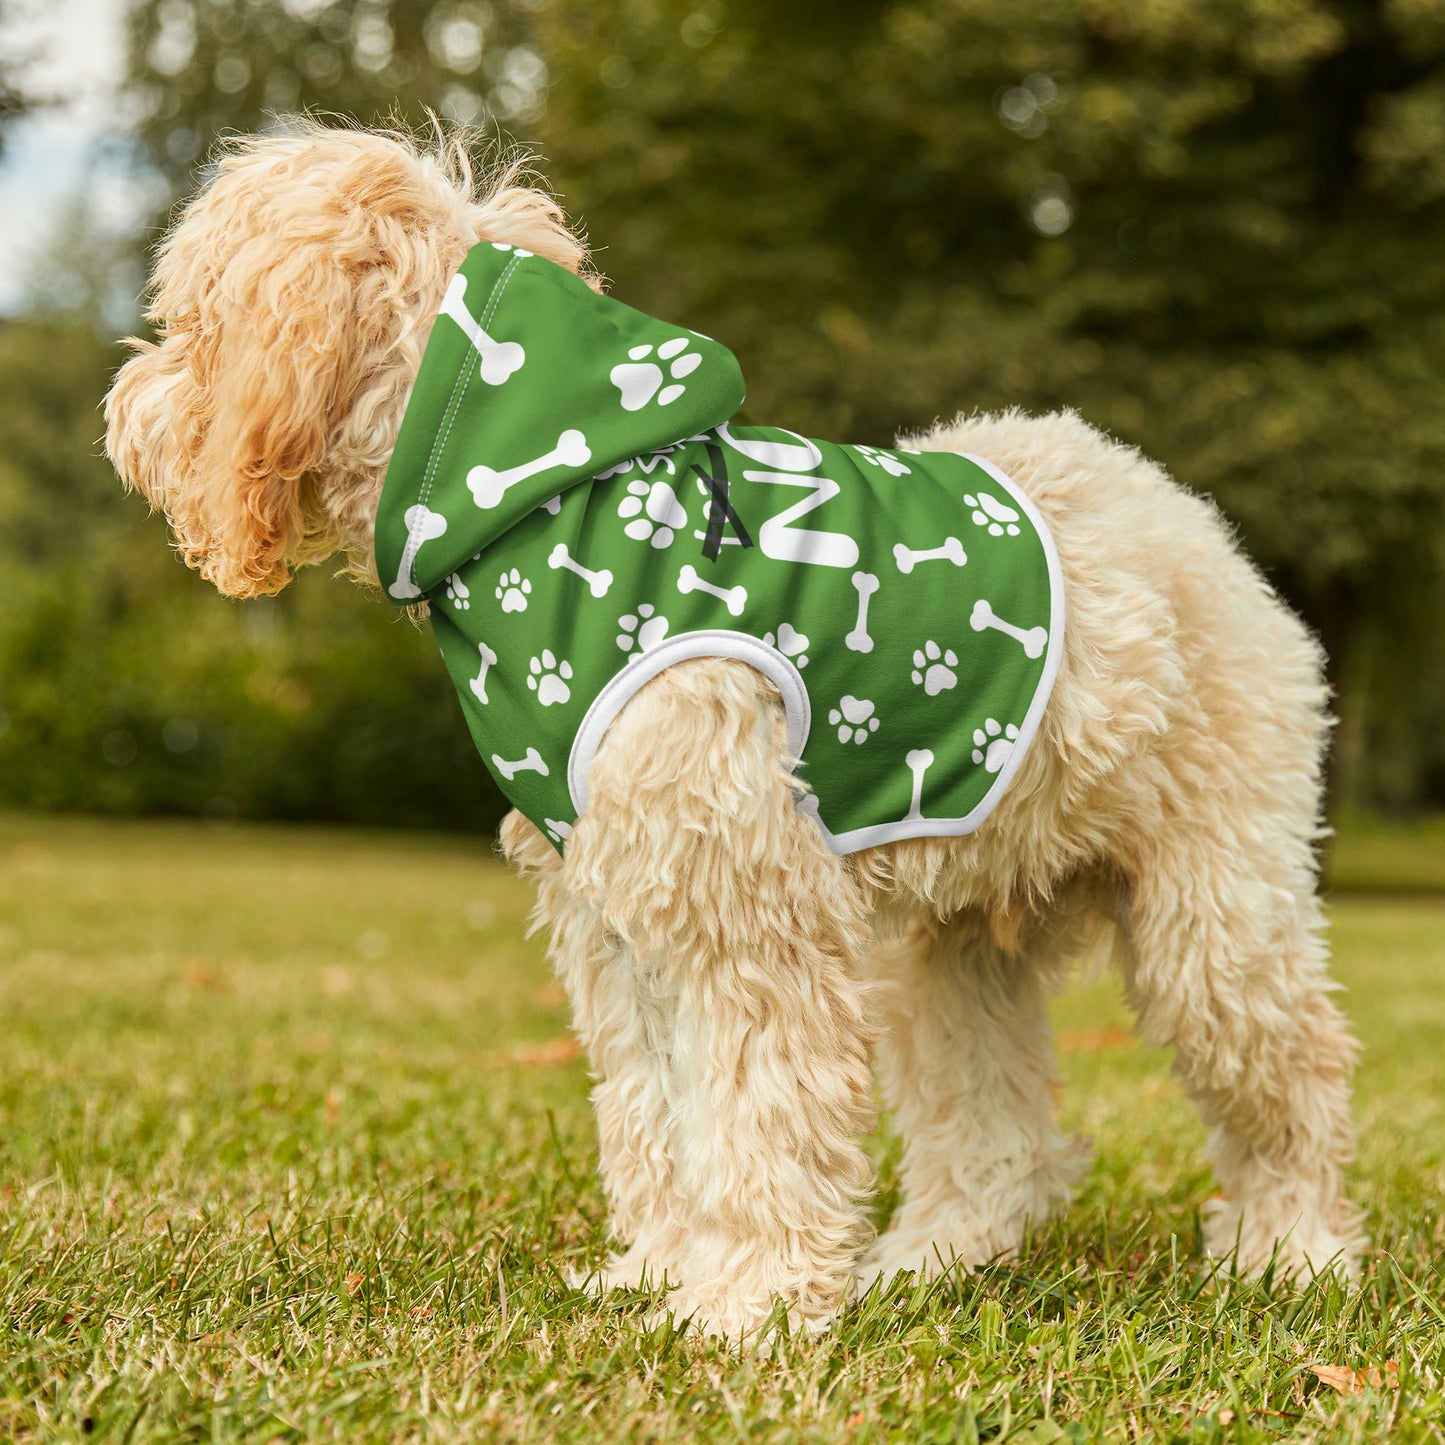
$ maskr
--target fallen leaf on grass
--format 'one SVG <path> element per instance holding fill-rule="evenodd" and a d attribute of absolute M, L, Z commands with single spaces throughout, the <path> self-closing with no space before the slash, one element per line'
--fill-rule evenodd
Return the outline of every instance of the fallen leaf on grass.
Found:
<path fill-rule="evenodd" d="M 188 960 L 183 967 L 180 976 L 181 982 L 188 987 L 214 992 L 223 993 L 231 991 L 231 982 L 224 973 L 204 962 L 197 960 Z"/>
<path fill-rule="evenodd" d="M 570 1063 L 583 1055 L 580 1043 L 570 1034 L 555 1039 L 536 1043 L 519 1044 L 508 1050 L 501 1056 L 503 1062 L 527 1067 L 549 1066 Z"/>
<path fill-rule="evenodd" d="M 359 1291 L 365 1280 L 364 1273 L 349 1273 L 345 1278 L 345 1287 L 348 1295 L 354 1297 Z"/>
<path fill-rule="evenodd" d="M 1102 1030 L 1081 1031 L 1063 1030 L 1057 1036 L 1057 1047 L 1064 1052 L 1081 1052 L 1104 1051 L 1127 1047 L 1137 1042 L 1135 1035 L 1123 1028 L 1115 1026 Z"/>
<path fill-rule="evenodd" d="M 1377 1368 L 1355 1369 L 1348 1367 L 1317 1364 L 1308 1367 L 1323 1384 L 1343 1395 L 1356 1395 L 1364 1393 L 1367 1388 L 1378 1388 L 1399 1389 L 1398 1361 L 1386 1361 L 1383 1372 Z"/>

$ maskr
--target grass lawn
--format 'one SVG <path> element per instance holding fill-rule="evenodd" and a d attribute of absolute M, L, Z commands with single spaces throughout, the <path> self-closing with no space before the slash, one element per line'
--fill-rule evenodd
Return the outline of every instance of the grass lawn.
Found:
<path fill-rule="evenodd" d="M 568 1287 L 566 1271 L 603 1249 L 585 1071 L 566 1040 L 566 1004 L 522 926 L 530 895 L 477 843 L 412 835 L 0 818 L 0 1440 L 697 1440 L 702 1441 L 1445 1440 L 1445 1212 L 1445 899 L 1335 895 L 1331 907 L 1339 976 L 1365 1049 L 1358 1078 L 1359 1159 L 1353 1178 L 1376 1244 L 1362 1286 L 1269 1291 L 1215 1280 L 1198 1259 L 1198 1208 L 1213 1186 L 1201 1162 L 1202 1132 L 1159 1055 L 1132 1042 L 1117 991 L 1106 981 L 1060 999 L 1066 1118 L 1094 1138 L 1099 1158 L 1072 1209 L 1039 1232 L 1020 1263 L 931 1288 L 901 1287 L 852 1309 L 824 1339 L 782 1344 L 773 1359 L 742 1358 L 642 1324 L 644 1296 L 596 1302 Z M 1367 848 L 1332 874 L 1335 889 L 1385 876 Z M 1311 1368 L 1337 1367 L 1336 1384 L 1379 1379 L 1345 1395 Z M 893 1155 L 879 1142 L 886 1208 Z"/>

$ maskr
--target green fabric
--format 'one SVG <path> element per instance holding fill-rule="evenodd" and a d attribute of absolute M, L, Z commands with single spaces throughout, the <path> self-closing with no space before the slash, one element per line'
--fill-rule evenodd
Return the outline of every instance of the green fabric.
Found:
<path fill-rule="evenodd" d="M 397 603 L 428 597 L 434 629 L 478 747 L 505 795 L 561 847 L 585 804 L 589 762 L 624 701 L 663 667 L 692 656 L 733 656 L 753 664 L 778 684 L 811 810 L 834 850 L 844 853 L 900 837 L 964 833 L 978 826 L 1004 791 L 1037 727 L 1062 649 L 1063 605 L 1053 545 L 1029 501 L 987 462 L 951 453 L 891 451 L 810 440 L 776 428 L 729 426 L 744 390 L 736 359 L 717 343 L 597 295 L 563 268 L 522 251 L 483 243 L 469 254 L 436 322 L 398 440 L 377 517 L 378 572 Z"/>

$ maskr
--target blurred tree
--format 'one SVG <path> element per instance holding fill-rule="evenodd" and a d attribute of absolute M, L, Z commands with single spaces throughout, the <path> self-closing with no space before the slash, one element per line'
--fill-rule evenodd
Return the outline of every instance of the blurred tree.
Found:
<path fill-rule="evenodd" d="M 7 603 L 0 615 L 0 805 L 92 811 L 205 813 L 222 816 L 326 818 L 395 825 L 491 828 L 505 807 L 477 757 L 430 638 L 355 589 L 312 571 L 278 602 L 229 603 L 184 567 L 167 545 L 164 524 L 123 493 L 98 445 L 103 423 L 97 407 L 115 363 L 115 348 L 99 340 L 87 314 L 37 316 L 0 324 L 0 547 Z"/>
<path fill-rule="evenodd" d="M 1445 519 L 1445 13 L 1436 0 L 1041 0 L 1022 7 L 975 0 L 776 5 L 760 0 L 621 0 L 605 8 L 559 0 L 536 19 L 552 82 L 542 134 L 555 182 L 587 221 L 602 264 L 626 299 L 724 339 L 743 357 L 754 418 L 873 442 L 963 408 L 1070 406 L 1164 461 L 1187 484 L 1217 496 L 1258 558 L 1325 637 L 1343 696 L 1342 792 L 1352 798 L 1378 791 L 1373 760 L 1425 672 L 1442 673 L 1440 640 L 1425 618 L 1393 628 L 1441 572 Z M 1439 750 L 1418 730 L 1408 767 L 1393 758 L 1391 797 L 1412 796 Z M 1374 719 L 1365 713 L 1364 676 L 1379 690 Z"/>
<path fill-rule="evenodd" d="M 20 73 L 23 59 L 7 46 L 0 54 L 0 156 L 4 153 L 6 131 L 12 122 L 32 107 L 33 99 L 22 87 Z M 16 8 L 12 0 L 0 0 L 0 35 L 13 20 Z"/>
<path fill-rule="evenodd" d="M 32 291 L 32 318 L 0 333 L 0 390 L 22 402 L 0 426 L 17 443 L 8 457 L 0 447 L 0 557 L 16 587 L 16 604 L 0 623 L 0 802 L 122 811 L 177 811 L 459 827 L 491 827 L 505 807 L 473 748 L 429 638 L 351 587 L 309 574 L 276 601 L 230 604 L 182 568 L 165 546 L 163 525 L 123 497 L 95 441 L 102 425 L 95 409 L 118 358 L 90 335 L 119 267 L 102 263 L 98 236 L 77 216 Z M 542 106 L 546 68 L 526 45 L 525 0 L 511 9 L 482 0 L 246 0 L 142 0 L 131 7 L 128 95 L 143 163 L 162 178 L 164 199 L 190 191 L 197 167 L 219 132 L 263 128 L 279 113 L 305 106 L 376 123 L 423 124 L 428 105 L 455 122 L 526 119 Z"/>
<path fill-rule="evenodd" d="M 1369 801 L 1445 800 L 1445 656 L 1430 621 L 1442 591 L 1445 520 L 1445 17 L 1438 0 L 977 0 L 389 0 L 138 0 L 132 7 L 130 97 L 143 156 L 179 195 L 220 129 L 253 129 L 299 104 L 375 122 L 422 120 L 426 105 L 453 119 L 505 125 L 547 146 L 550 179 L 589 223 L 598 261 L 625 300 L 723 338 L 744 360 L 753 418 L 875 443 L 963 408 L 1071 406 L 1164 461 L 1186 483 L 1217 496 L 1287 595 L 1326 634 L 1341 691 L 1344 796 Z M 93 443 L 110 356 L 62 312 L 96 307 L 63 276 L 40 297 L 54 314 L 0 328 L 0 549 L 10 603 L 0 621 L 0 798 L 40 805 L 457 822 L 456 796 L 477 822 L 499 812 L 426 639 L 359 594 L 313 573 L 272 604 L 224 603 L 167 554 L 159 522 L 123 499 Z"/>
<path fill-rule="evenodd" d="M 529 43 L 529 13 L 542 0 L 351 0 L 138 0 L 131 10 L 129 92 L 139 109 L 138 137 L 149 162 L 170 180 L 175 193 L 188 189 L 194 167 L 222 131 L 261 129 L 277 114 L 304 109 L 349 117 L 374 125 L 396 118 L 414 126 L 423 122 L 428 107 L 452 122 L 528 124 L 541 112 L 546 92 L 546 65 Z"/>

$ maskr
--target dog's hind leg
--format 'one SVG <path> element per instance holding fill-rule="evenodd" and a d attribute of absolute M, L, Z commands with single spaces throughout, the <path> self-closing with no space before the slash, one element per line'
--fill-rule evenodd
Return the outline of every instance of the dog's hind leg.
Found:
<path fill-rule="evenodd" d="M 665 1146 L 675 1198 L 686 1215 L 668 1264 L 671 1314 L 702 1331 L 737 1340 L 758 1332 L 781 1299 L 795 1326 L 821 1327 L 849 1296 L 856 1256 L 869 1237 L 864 1205 L 872 1172 L 860 1142 L 874 1120 L 864 988 L 854 969 L 867 937 L 863 897 L 847 864 L 829 852 L 814 821 L 797 808 L 776 695 L 756 671 L 739 663 L 713 660 L 678 663 L 641 690 L 616 720 L 591 770 L 589 802 L 567 846 L 571 887 L 596 908 L 602 927 L 646 963 L 644 983 L 666 1050 Z"/>
<path fill-rule="evenodd" d="M 1305 843 L 1271 849 L 1269 829 L 1252 825 L 1212 839 L 1190 834 L 1150 857 L 1132 883 L 1126 982 L 1144 1034 L 1152 1043 L 1174 1045 L 1178 1069 L 1213 1131 L 1210 1153 L 1225 1199 L 1205 1221 L 1205 1246 L 1215 1256 L 1237 1252 L 1237 1266 L 1250 1275 L 1263 1272 L 1277 1249 L 1281 1272 L 1355 1271 L 1363 1241 L 1357 1213 L 1343 1195 L 1343 1171 L 1353 1149 L 1348 1084 L 1356 1047 L 1329 995 L 1320 911 L 1312 892 L 1312 869 L 1301 859 L 1291 871 L 1285 860 L 1308 850 Z"/>
<path fill-rule="evenodd" d="M 1226 1200 L 1206 1222 L 1205 1245 L 1216 1256 L 1237 1250 L 1237 1266 L 1246 1273 L 1263 1272 L 1278 1244 L 1278 1267 L 1287 1273 L 1355 1268 L 1364 1241 L 1357 1213 L 1343 1195 L 1343 1171 L 1352 1151 L 1349 1084 L 1356 1047 L 1331 997 L 1313 846 L 1317 834 L 1326 721 L 1318 650 L 1304 630 L 1233 556 L 1211 560 L 1207 576 L 1191 575 L 1182 562 L 1177 584 L 1175 644 L 1188 688 L 1177 696 L 1170 731 L 1152 751 L 1118 776 L 1119 797 L 1101 796 L 1094 816 L 1117 833 L 1111 850 L 1128 888 L 1125 976 L 1146 1039 L 1175 1048 L 1178 1069 L 1213 1133 L 1210 1152 Z"/>
<path fill-rule="evenodd" d="M 916 921 L 899 938 L 880 943 L 872 955 L 883 1025 L 878 1052 L 884 1094 L 904 1143 L 901 1206 L 861 1269 L 860 1288 L 910 1269 L 932 1276 L 956 1265 L 971 1269 L 1015 1251 L 1030 1220 L 1040 1221 L 1068 1198 L 1087 1161 L 1087 1148 L 1058 1130 L 1052 1104 L 1053 1057 L 1046 996 L 1061 965 L 1041 944 L 1007 953 L 993 940 L 984 915 L 968 911 L 941 925 L 934 921 Z"/>

